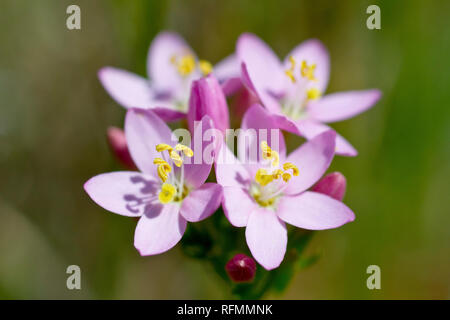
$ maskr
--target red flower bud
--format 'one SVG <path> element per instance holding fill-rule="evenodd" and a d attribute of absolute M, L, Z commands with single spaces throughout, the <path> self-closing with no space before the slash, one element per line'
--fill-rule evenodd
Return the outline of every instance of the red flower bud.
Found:
<path fill-rule="evenodd" d="M 344 175 L 339 172 L 334 172 L 327 175 L 318 182 L 311 190 L 320 193 L 325 194 L 341 202 L 345 194 L 346 188 L 346 179 Z"/>
<path fill-rule="evenodd" d="M 124 132 L 122 129 L 114 127 L 109 127 L 107 131 L 108 141 L 111 149 L 116 157 L 119 161 L 124 167 L 129 169 L 136 170 L 137 168 L 129 152 Z"/>
<path fill-rule="evenodd" d="M 237 282 L 251 282 L 254 278 L 256 270 L 256 265 L 255 260 L 249 257 L 244 254 L 236 254 L 232 259 L 228 261 L 225 267 L 227 273 L 232 281 Z"/>

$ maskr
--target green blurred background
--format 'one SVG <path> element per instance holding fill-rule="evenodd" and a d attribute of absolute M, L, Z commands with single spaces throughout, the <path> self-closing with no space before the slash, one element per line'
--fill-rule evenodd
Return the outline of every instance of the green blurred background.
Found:
<path fill-rule="evenodd" d="M 373 299 L 450 298 L 450 203 L 449 199 L 450 159 L 450 13 L 450 1 L 286 1 L 211 1 L 119 1 L 56 1 L 0 0 L 0 298 L 138 298 L 223 298 L 228 296 L 216 275 L 204 264 L 185 258 L 178 248 L 160 256 L 140 257 L 133 246 L 134 220 L 112 214 L 95 205 L 84 193 L 81 185 L 94 174 L 121 169 L 107 147 L 105 136 L 108 125 L 122 126 L 125 111 L 108 96 L 97 79 L 97 72 L 102 66 L 111 65 L 144 74 L 147 49 L 152 39 L 159 31 L 167 29 L 181 33 L 201 57 L 216 62 L 233 51 L 237 37 L 244 31 L 254 32 L 268 42 L 281 57 L 303 40 L 316 36 L 325 43 L 331 53 L 331 77 L 328 92 L 379 87 L 385 95 L 371 111 L 333 126 L 361 152 L 357 158 L 337 158 L 330 169 L 342 171 L 348 179 L 346 202 L 357 214 L 355 222 L 338 229 L 317 233 L 308 251 L 323 254 L 318 263 L 297 275 L 284 295 L 269 298 L 306 299 Z M 82 291 L 66 289 L 66 266 L 78 264 L 82 271 Z M 81 6 L 82 29 L 71 31 L 66 28 L 66 8 L 70 3 Z M 366 268 L 373 263 L 381 267 L 381 290 L 368 290 Z M 381 30 L 368 30 L 366 9 L 372 3 L 381 7 Z"/>

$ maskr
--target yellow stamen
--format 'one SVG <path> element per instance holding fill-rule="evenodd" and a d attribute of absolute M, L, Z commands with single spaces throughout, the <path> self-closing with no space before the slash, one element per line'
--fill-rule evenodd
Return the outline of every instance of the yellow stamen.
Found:
<path fill-rule="evenodd" d="M 255 181 L 261 185 L 261 186 L 265 186 L 274 180 L 273 176 L 266 171 L 268 170 L 262 169 L 258 169 L 255 176 Z"/>
<path fill-rule="evenodd" d="M 321 95 L 320 91 L 316 88 L 311 88 L 307 90 L 307 98 L 310 100 L 314 100 L 318 99 Z"/>
<path fill-rule="evenodd" d="M 272 160 L 272 166 L 274 167 L 278 167 L 279 163 L 279 156 L 278 152 L 272 150 L 268 145 L 266 141 L 262 141 L 261 143 L 262 155 L 263 159 L 270 160 Z"/>
<path fill-rule="evenodd" d="M 283 169 L 286 171 L 290 169 L 292 169 L 293 175 L 298 177 L 299 173 L 298 167 L 293 164 L 289 162 L 285 163 L 284 162 Z"/>
<path fill-rule="evenodd" d="M 283 172 L 281 169 L 279 169 L 275 170 L 272 174 L 272 175 L 275 180 L 280 178 L 282 176 Z"/>
<path fill-rule="evenodd" d="M 177 167 L 181 167 L 181 166 L 183 162 L 181 157 L 175 150 L 171 150 L 169 153 L 169 155 L 172 160 Z"/>
<path fill-rule="evenodd" d="M 200 60 L 199 63 L 199 68 L 203 75 L 205 76 L 211 73 L 213 69 L 212 64 L 209 62 L 205 60 Z"/>
<path fill-rule="evenodd" d="M 160 179 L 164 182 L 168 179 L 168 173 L 170 173 L 172 169 L 170 165 L 164 160 L 160 158 L 155 158 L 153 162 L 153 163 L 158 165 L 157 168 L 157 172 Z"/>
<path fill-rule="evenodd" d="M 290 55 L 289 60 L 291 64 L 290 68 L 286 70 L 285 71 L 286 76 L 288 76 L 292 82 L 293 83 L 297 82 L 296 81 L 296 77 L 295 79 L 294 73 L 296 62 L 293 56 L 291 56 Z"/>
<path fill-rule="evenodd" d="M 314 75 L 314 71 L 316 67 L 316 64 L 308 65 L 306 61 L 304 59 L 301 64 L 301 75 L 309 80 L 313 81 L 317 81 L 317 80 Z"/>
<path fill-rule="evenodd" d="M 176 193 L 176 189 L 175 186 L 172 185 L 167 183 L 164 183 L 161 188 L 161 190 L 158 195 L 159 200 L 162 204 L 166 204 L 172 201 L 173 200 Z"/>
<path fill-rule="evenodd" d="M 291 175 L 289 173 L 285 172 L 286 173 L 283 173 L 282 177 L 285 182 L 287 182 L 291 179 Z"/>
<path fill-rule="evenodd" d="M 172 147 L 170 145 L 166 144 L 160 144 L 156 145 L 156 150 L 157 152 L 161 152 L 167 150 L 172 151 Z"/>
<path fill-rule="evenodd" d="M 175 150 L 179 151 L 183 151 L 184 154 L 188 157 L 192 157 L 193 155 L 193 150 L 190 148 L 186 146 L 181 144 L 177 144 L 175 147 Z"/>
<path fill-rule="evenodd" d="M 190 54 L 186 54 L 188 55 L 183 56 L 177 64 L 177 70 L 179 74 L 183 76 L 187 76 L 193 72 L 195 68 L 195 64 L 196 64 L 194 56 Z"/>

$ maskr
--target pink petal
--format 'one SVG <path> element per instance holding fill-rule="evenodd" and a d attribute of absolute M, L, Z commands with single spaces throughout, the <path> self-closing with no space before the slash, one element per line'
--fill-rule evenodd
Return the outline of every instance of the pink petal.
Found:
<path fill-rule="evenodd" d="M 239 60 L 237 58 L 235 54 L 231 54 L 219 62 L 214 66 L 213 73 L 217 79 L 221 82 L 228 79 L 233 78 L 239 78 L 241 72 Z"/>
<path fill-rule="evenodd" d="M 248 109 L 243 118 L 241 128 L 242 135 L 239 136 L 238 145 L 238 155 L 240 159 L 244 164 L 248 162 L 243 160 L 248 160 L 256 162 L 262 161 L 261 154 L 260 145 L 262 141 L 266 141 L 271 148 L 279 153 L 281 162 L 286 158 L 286 146 L 282 132 L 270 113 L 259 104 L 255 104 Z M 252 129 L 255 134 L 252 134 Z"/>
<path fill-rule="evenodd" d="M 251 213 L 248 221 L 245 234 L 248 246 L 253 256 L 258 263 L 262 265 L 265 269 L 270 270 L 278 267 L 281 263 L 285 255 L 287 243 L 287 231 L 284 222 L 280 220 L 272 210 L 262 208 L 258 208 Z"/>
<path fill-rule="evenodd" d="M 190 54 L 194 55 L 192 50 L 182 37 L 175 33 L 166 31 L 159 33 L 153 41 L 149 50 L 147 64 L 148 74 L 158 91 L 175 91 L 181 87 L 184 79 L 179 75 L 176 68 L 171 61 L 172 57 L 180 58 L 181 57 Z"/>
<path fill-rule="evenodd" d="M 278 57 L 266 43 L 255 35 L 250 33 L 244 33 L 239 38 L 237 42 L 236 51 L 239 61 L 245 63 L 249 74 L 259 89 L 266 90 L 272 90 L 276 92 L 282 91 L 284 89 L 285 77 L 283 71 L 283 67 Z"/>
<path fill-rule="evenodd" d="M 287 70 L 290 66 L 289 56 L 293 56 L 296 61 L 296 68 L 295 73 L 300 75 L 300 69 L 301 63 L 304 59 L 308 65 L 316 64 L 316 66 L 314 74 L 316 79 L 318 80 L 315 84 L 319 90 L 323 93 L 326 89 L 328 83 L 330 70 L 330 61 L 328 52 L 326 48 L 323 43 L 316 39 L 311 39 L 302 43 L 292 50 L 286 57 L 284 62 L 284 66 Z"/>
<path fill-rule="evenodd" d="M 242 87 L 242 83 L 240 80 L 241 69 L 239 61 L 234 53 L 232 54 L 222 60 L 214 66 L 213 74 L 214 74 L 221 84 L 225 95 L 231 95 L 238 91 Z"/>
<path fill-rule="evenodd" d="M 105 173 L 93 177 L 85 183 L 84 188 L 93 201 L 105 209 L 120 215 L 133 217 L 140 216 L 147 210 L 153 207 L 150 201 L 145 200 L 152 196 L 156 195 L 160 183 L 152 177 L 138 172 L 122 171 L 120 172 Z"/>
<path fill-rule="evenodd" d="M 161 157 L 161 154 L 157 152 L 155 148 L 158 143 L 165 143 L 171 145 L 178 140 L 172 141 L 172 135 L 171 131 L 167 126 L 155 113 L 150 110 L 130 109 L 127 113 L 125 121 L 125 133 L 130 153 L 136 165 L 142 172 L 150 174 L 153 176 L 157 177 L 157 167 L 153 163 L 154 158 Z"/>
<path fill-rule="evenodd" d="M 194 121 L 200 121 L 206 114 L 213 120 L 214 126 L 225 134 L 225 130 L 230 128 L 230 126 L 227 102 L 223 91 L 216 78 L 212 75 L 208 75 L 208 76 L 192 82 L 191 93 L 189 103 L 188 122 L 190 131 L 193 132 Z"/>
<path fill-rule="evenodd" d="M 98 76 L 103 86 L 113 99 L 126 108 L 135 107 L 144 108 L 148 108 L 152 106 L 152 91 L 148 80 L 135 74 L 131 73 L 127 71 L 111 67 L 104 67 L 99 71 Z"/>
<path fill-rule="evenodd" d="M 309 114 L 315 119 L 321 122 L 334 122 L 344 120 L 355 116 L 371 108 L 381 97 L 381 92 L 375 89 L 372 90 L 341 92 L 327 95 L 310 105 L 308 109 Z"/>
<path fill-rule="evenodd" d="M 152 111 L 162 119 L 162 120 L 170 122 L 176 121 L 182 119 L 186 117 L 186 113 L 182 112 L 172 109 L 174 107 L 171 105 L 166 104 L 168 103 L 162 104 L 156 100 L 153 105 L 157 107 L 152 107 Z"/>
<path fill-rule="evenodd" d="M 310 120 L 298 121 L 297 125 L 298 131 L 301 132 L 301 135 L 308 139 L 308 140 L 325 131 L 331 130 L 333 129 L 324 124 Z M 355 148 L 345 139 L 341 135 L 337 134 L 336 137 L 336 154 L 344 156 L 355 156 L 358 154 Z"/>
<path fill-rule="evenodd" d="M 334 156 L 336 133 L 330 130 L 318 135 L 295 150 L 287 157 L 287 162 L 292 163 L 298 167 L 299 172 L 299 176 L 293 176 L 289 182 L 287 188 L 285 189 L 285 193 L 290 194 L 297 194 L 306 190 L 319 180 L 328 168 Z"/>
<path fill-rule="evenodd" d="M 266 108 L 270 111 L 276 114 L 281 114 L 281 107 L 277 99 L 269 93 L 273 91 L 266 86 L 259 83 L 257 77 L 249 72 L 247 66 L 245 62 L 242 62 L 241 67 L 241 80 L 244 85 L 249 90 L 259 99 L 264 106 Z"/>
<path fill-rule="evenodd" d="M 284 221 L 297 227 L 312 230 L 320 230 L 336 228 L 354 220 L 356 215 L 344 204 L 326 195 L 314 192 L 306 192 L 296 196 L 286 196 L 281 199 L 278 205 L 278 217 Z"/>
<path fill-rule="evenodd" d="M 216 159 L 215 166 L 215 170 L 217 182 L 221 185 L 225 187 L 227 186 L 240 188 L 249 186 L 251 179 L 248 171 L 229 149 L 226 144 L 222 144 L 221 148 Z"/>
<path fill-rule="evenodd" d="M 255 210 L 258 206 L 251 197 L 246 189 L 237 187 L 223 187 L 223 206 L 224 212 L 226 216 L 232 225 L 236 227 L 242 227 L 247 226 L 247 222 L 251 212 Z"/>
<path fill-rule="evenodd" d="M 199 188 L 191 191 L 187 197 L 183 200 L 181 208 L 180 213 L 187 221 L 192 222 L 197 222 L 207 218 L 213 214 L 219 207 L 222 201 L 222 188 L 220 185 L 213 183 L 206 183 Z"/>
<path fill-rule="evenodd" d="M 222 136 L 219 131 L 215 130 L 212 121 L 208 116 L 204 116 L 195 129 L 191 142 L 191 148 L 194 152 L 194 156 L 190 158 L 185 158 L 184 167 L 184 173 L 186 181 L 190 187 L 199 188 L 206 180 L 210 173 L 212 165 L 214 162 L 214 158 L 221 143 Z M 208 132 L 214 133 L 209 142 Z M 178 172 L 178 168 L 175 168 L 176 172 Z"/>
<path fill-rule="evenodd" d="M 141 256 L 154 255 L 162 253 L 174 247 L 181 239 L 185 231 L 187 223 L 185 219 L 179 214 L 180 208 L 179 204 L 168 203 L 170 204 L 155 206 L 154 210 L 143 215 L 140 219 L 136 227 L 134 240 L 134 244 Z"/>

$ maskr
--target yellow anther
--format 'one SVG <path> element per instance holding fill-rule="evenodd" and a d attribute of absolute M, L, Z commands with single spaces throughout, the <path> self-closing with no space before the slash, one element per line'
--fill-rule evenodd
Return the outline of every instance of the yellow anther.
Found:
<path fill-rule="evenodd" d="M 262 141 L 261 144 L 262 155 L 263 159 L 268 160 L 272 160 L 272 166 L 274 167 L 278 167 L 279 163 L 279 156 L 278 152 L 272 150 L 268 145 L 266 141 Z"/>
<path fill-rule="evenodd" d="M 292 82 L 295 83 L 296 81 L 296 77 L 295 79 L 294 73 L 296 62 L 293 56 L 291 56 L 290 55 L 289 60 L 291 64 L 291 65 L 289 69 L 285 70 L 285 74 L 289 77 Z"/>
<path fill-rule="evenodd" d="M 183 151 L 184 155 L 186 155 L 188 157 L 192 157 L 193 155 L 193 150 L 190 148 L 186 146 L 181 144 L 178 144 L 175 146 L 175 150 L 179 151 Z"/>
<path fill-rule="evenodd" d="M 275 170 L 272 174 L 272 175 L 275 180 L 280 178 L 282 176 L 283 172 L 283 170 L 279 169 Z"/>
<path fill-rule="evenodd" d="M 164 182 L 168 179 L 168 173 L 170 173 L 172 169 L 170 165 L 164 160 L 160 158 L 155 158 L 153 162 L 153 163 L 158 165 L 157 168 L 157 172 L 160 179 Z"/>
<path fill-rule="evenodd" d="M 301 64 L 301 75 L 309 80 L 313 81 L 317 81 L 317 80 L 314 75 L 314 71 L 316 67 L 316 64 L 308 65 L 306 61 L 304 59 Z"/>
<path fill-rule="evenodd" d="M 186 76 L 190 74 L 194 71 L 196 62 L 194 56 L 190 54 L 181 57 L 178 63 L 177 64 L 177 69 L 179 74 L 183 76 Z"/>
<path fill-rule="evenodd" d="M 273 176 L 266 171 L 268 170 L 262 169 L 258 169 L 255 176 L 255 181 L 261 185 L 261 186 L 265 186 L 274 180 Z"/>
<path fill-rule="evenodd" d="M 177 167 L 181 167 L 181 166 L 183 162 L 181 157 L 175 150 L 171 150 L 169 153 L 169 155 L 172 160 Z"/>
<path fill-rule="evenodd" d="M 205 76 L 211 73 L 213 69 L 213 67 L 211 63 L 205 60 L 200 60 L 199 63 L 199 68 L 203 75 Z"/>
<path fill-rule="evenodd" d="M 307 90 L 307 99 L 311 100 L 315 100 L 319 98 L 321 95 L 320 91 L 316 88 L 311 88 Z"/>
<path fill-rule="evenodd" d="M 158 196 L 159 200 L 162 204 L 166 204 L 170 202 L 174 199 L 174 197 L 176 194 L 176 190 L 175 186 L 172 185 L 167 183 L 164 183 L 162 186 Z"/>
<path fill-rule="evenodd" d="M 283 173 L 282 177 L 285 182 L 287 182 L 291 179 L 291 175 L 289 173 L 285 172 L 286 173 Z"/>
<path fill-rule="evenodd" d="M 296 83 L 296 79 L 294 75 L 292 70 L 285 70 L 286 77 L 287 76 L 288 76 L 292 82 L 292 83 Z"/>
<path fill-rule="evenodd" d="M 172 147 L 170 145 L 166 144 L 160 144 L 156 145 L 156 151 L 158 152 L 162 152 L 166 150 L 172 151 Z"/>
<path fill-rule="evenodd" d="M 289 162 L 285 163 L 284 162 L 283 169 L 286 171 L 290 169 L 292 169 L 292 172 L 294 176 L 298 176 L 299 174 L 299 170 L 297 166 Z"/>

